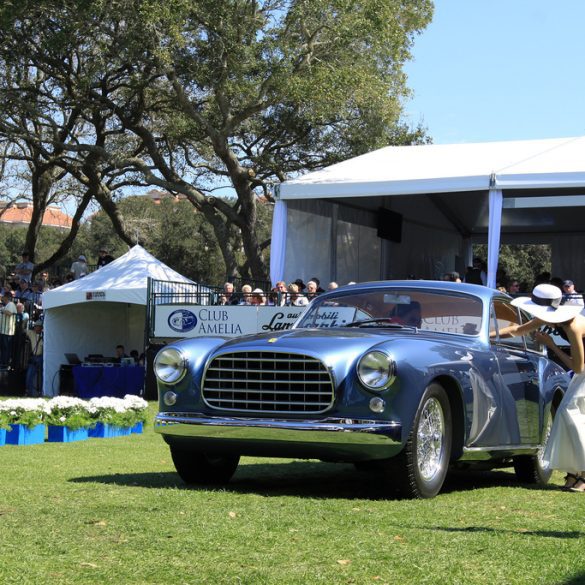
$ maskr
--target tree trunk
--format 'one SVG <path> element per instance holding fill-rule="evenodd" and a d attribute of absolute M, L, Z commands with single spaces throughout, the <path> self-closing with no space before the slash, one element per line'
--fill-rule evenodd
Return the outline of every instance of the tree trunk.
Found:
<path fill-rule="evenodd" d="M 33 209 L 25 240 L 25 248 L 29 253 L 31 261 L 34 262 L 35 251 L 38 238 L 48 204 L 50 192 L 56 178 L 61 171 L 60 169 L 53 167 L 44 167 L 37 164 L 32 172 L 31 181 L 32 201 Z"/>
<path fill-rule="evenodd" d="M 41 272 L 54 264 L 66 255 L 70 250 L 79 230 L 81 219 L 93 197 L 91 188 L 86 190 L 78 206 L 72 219 L 72 226 L 70 231 L 59 247 L 53 255 L 45 261 L 35 266 L 35 273 Z"/>

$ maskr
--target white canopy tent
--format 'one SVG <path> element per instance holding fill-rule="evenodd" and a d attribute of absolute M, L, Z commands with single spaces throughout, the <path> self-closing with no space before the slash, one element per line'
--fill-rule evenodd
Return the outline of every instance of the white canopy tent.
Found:
<path fill-rule="evenodd" d="M 143 350 L 145 336 L 148 278 L 175 283 L 194 283 L 158 260 L 137 244 L 127 253 L 85 277 L 49 291 L 43 294 L 44 323 L 44 341 L 43 394 L 51 396 L 58 393 L 60 365 L 64 363 L 64 353 L 75 353 L 82 358 L 89 354 L 114 355 L 115 345 L 123 344 L 127 351 L 134 349 Z"/>
<path fill-rule="evenodd" d="M 277 188 L 271 252 L 271 278 L 290 280 L 320 275 L 322 280 L 369 280 L 381 278 L 402 278 L 413 272 L 419 277 L 436 278 L 446 270 L 463 270 L 471 263 L 471 243 L 488 243 L 488 284 L 494 287 L 499 243 L 551 243 L 554 271 L 585 286 L 585 263 L 581 257 L 585 236 L 582 208 L 585 204 L 585 136 L 574 138 L 467 144 L 386 147 L 286 182 Z M 380 210 L 392 210 L 401 220 L 402 235 L 391 241 L 377 237 L 384 213 Z"/>

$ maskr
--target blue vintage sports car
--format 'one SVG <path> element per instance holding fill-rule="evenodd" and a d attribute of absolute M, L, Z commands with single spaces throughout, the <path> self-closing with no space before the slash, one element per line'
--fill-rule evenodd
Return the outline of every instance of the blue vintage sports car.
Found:
<path fill-rule="evenodd" d="M 379 473 L 391 496 L 396 491 L 407 497 L 433 497 L 439 492 L 450 467 L 514 467 L 520 482 L 545 483 L 551 475 L 541 465 L 541 455 L 555 409 L 570 381 L 566 372 L 549 358 L 533 337 L 500 339 L 498 329 L 527 320 L 506 295 L 482 286 L 433 281 L 388 281 L 343 287 L 315 298 L 291 330 L 230 339 L 213 337 L 184 340 L 168 345 L 158 353 L 154 363 L 161 407 L 154 426 L 169 445 L 176 470 L 186 483 L 222 483 L 232 478 L 241 455 L 304 458 L 355 463 L 357 467 Z"/>

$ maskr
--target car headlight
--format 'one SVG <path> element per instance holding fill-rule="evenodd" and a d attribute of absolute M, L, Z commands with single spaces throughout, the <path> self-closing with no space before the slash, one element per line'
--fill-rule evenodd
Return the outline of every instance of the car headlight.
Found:
<path fill-rule="evenodd" d="M 357 367 L 357 372 L 360 382 L 370 390 L 375 391 L 381 391 L 387 388 L 394 381 L 396 368 L 395 363 L 391 356 L 380 351 L 373 351 L 367 353 L 360 358 Z"/>
<path fill-rule="evenodd" d="M 187 361 L 185 357 L 179 350 L 172 348 L 165 348 L 158 353 L 154 361 L 154 370 L 155 374 L 160 381 L 169 384 L 174 384 L 180 381 L 184 376 L 187 370 Z"/>

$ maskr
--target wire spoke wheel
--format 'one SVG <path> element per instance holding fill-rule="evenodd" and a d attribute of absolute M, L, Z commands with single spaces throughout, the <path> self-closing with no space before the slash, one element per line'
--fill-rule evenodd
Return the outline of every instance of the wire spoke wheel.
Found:
<path fill-rule="evenodd" d="M 417 431 L 417 463 L 420 476 L 426 481 L 431 481 L 441 469 L 444 462 L 443 452 L 445 440 L 445 421 L 443 411 L 440 402 L 434 397 L 430 397 L 424 404 L 421 412 L 419 425 Z"/>
<path fill-rule="evenodd" d="M 406 444 L 400 453 L 382 464 L 389 486 L 405 498 L 431 498 L 438 494 L 447 475 L 453 437 L 453 427 L 451 407 L 446 391 L 440 384 L 433 382 L 426 388 L 418 406 Z"/>

